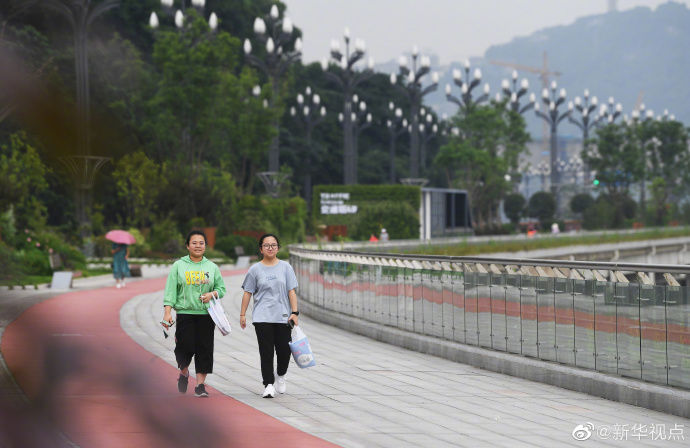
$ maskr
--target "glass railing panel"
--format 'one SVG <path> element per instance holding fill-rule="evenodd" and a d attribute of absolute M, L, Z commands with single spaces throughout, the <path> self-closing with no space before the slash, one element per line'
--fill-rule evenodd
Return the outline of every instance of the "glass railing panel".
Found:
<path fill-rule="evenodd" d="M 490 274 L 486 273 L 478 273 L 476 277 L 477 299 L 478 344 L 484 347 L 491 348 L 492 341 L 491 338 L 491 297 Z"/>
<path fill-rule="evenodd" d="M 666 384 L 668 380 L 667 369 L 667 333 L 665 300 L 666 290 L 664 285 L 640 285 L 639 296 L 640 328 L 640 342 L 642 379 L 659 384 Z"/>
<path fill-rule="evenodd" d="M 423 323 L 423 334 L 430 335 L 434 335 L 434 324 L 433 297 L 434 293 L 433 278 L 433 271 L 425 269 L 421 270 L 422 285 L 421 292 Z"/>
<path fill-rule="evenodd" d="M 464 280 L 465 302 L 465 335 L 466 343 L 472 345 L 478 345 L 478 334 L 479 330 L 478 325 L 478 310 L 477 306 L 478 302 L 477 273 L 466 271 Z"/>
<path fill-rule="evenodd" d="M 616 328 L 617 332 L 618 374 L 622 376 L 637 378 L 641 378 L 640 342 L 640 318 L 639 285 L 636 284 L 624 283 L 619 282 L 614 284 L 614 290 L 617 308 Z"/>
<path fill-rule="evenodd" d="M 432 270 L 429 274 L 429 283 L 431 306 L 432 331 L 431 335 L 439 338 L 444 337 L 443 312 L 443 284 L 441 279 L 442 275 L 442 271 L 438 270 Z"/>
<path fill-rule="evenodd" d="M 404 276 L 404 302 L 403 306 L 404 314 L 404 329 L 408 331 L 414 331 L 415 324 L 414 323 L 414 270 L 409 268 L 404 268 L 405 275 Z"/>
<path fill-rule="evenodd" d="M 453 271 L 445 270 L 440 272 L 439 278 L 441 287 L 442 315 L 442 337 L 447 340 L 454 340 L 454 331 L 453 288 L 452 277 Z"/>
<path fill-rule="evenodd" d="M 537 338 L 538 342 L 538 355 L 540 359 L 556 361 L 555 340 L 555 312 L 554 279 L 546 277 L 537 277 L 537 308 L 538 334 Z"/>
<path fill-rule="evenodd" d="M 574 365 L 575 351 L 574 298 L 572 280 L 564 278 L 554 278 L 555 323 L 555 329 L 556 333 L 555 338 L 556 362 L 567 364 Z"/>
<path fill-rule="evenodd" d="M 538 357 L 538 345 L 537 304 L 536 277 L 523 275 L 521 281 L 522 286 L 521 291 L 521 310 L 522 332 L 522 354 L 527 356 Z"/>
<path fill-rule="evenodd" d="M 590 280 L 572 280 L 574 319 L 575 357 L 574 364 L 579 367 L 595 369 L 595 355 L 596 351 L 595 342 L 594 324 L 595 320 L 594 315 L 595 311 L 594 290 L 595 281 Z"/>
<path fill-rule="evenodd" d="M 412 281 L 413 303 L 413 312 L 414 332 L 422 334 L 424 331 L 424 312 L 423 289 L 423 282 L 422 271 L 416 269 L 412 271 Z"/>
<path fill-rule="evenodd" d="M 614 293 L 614 284 L 610 282 L 604 282 L 596 281 L 595 286 L 594 298 L 595 304 L 595 336 L 596 370 L 607 373 L 617 374 L 617 369 L 616 322 L 616 312 L 617 308 Z"/>
<path fill-rule="evenodd" d="M 494 350 L 503 351 L 507 351 L 506 340 L 506 275 L 504 274 L 490 274 L 490 297 L 491 319 L 491 346 Z"/>
<path fill-rule="evenodd" d="M 687 287 L 667 286 L 665 303 L 666 307 L 667 328 L 668 372 L 668 384 L 672 386 L 677 386 L 690 389 L 690 303 L 688 299 L 688 291 Z"/>
<path fill-rule="evenodd" d="M 521 308 L 520 298 L 521 292 L 521 276 L 516 274 L 505 275 L 506 279 L 505 302 L 506 338 L 506 347 L 508 352 L 512 353 L 521 354 L 522 327 L 520 314 Z"/>
<path fill-rule="evenodd" d="M 466 343 L 465 306 L 465 276 L 463 272 L 454 271 L 451 273 L 452 289 L 453 319 L 453 340 L 463 343 Z"/>

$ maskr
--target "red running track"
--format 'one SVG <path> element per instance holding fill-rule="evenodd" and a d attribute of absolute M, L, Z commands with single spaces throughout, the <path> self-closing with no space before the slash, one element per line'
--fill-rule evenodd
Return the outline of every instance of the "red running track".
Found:
<path fill-rule="evenodd" d="M 177 369 L 133 342 L 120 326 L 119 310 L 132 296 L 163 290 L 165 277 L 129 283 L 126 289 L 107 288 L 67 293 L 52 298 L 30 308 L 6 328 L 0 348 L 8 366 L 17 382 L 36 409 L 32 415 L 40 420 L 39 429 L 53 427 L 81 447 L 272 447 L 331 447 L 335 445 L 296 429 L 209 387 L 210 398 L 200 399 L 193 396 L 194 379 L 190 379 L 187 395 L 178 394 L 176 386 Z M 240 274 L 244 271 L 223 271 L 223 275 Z"/>

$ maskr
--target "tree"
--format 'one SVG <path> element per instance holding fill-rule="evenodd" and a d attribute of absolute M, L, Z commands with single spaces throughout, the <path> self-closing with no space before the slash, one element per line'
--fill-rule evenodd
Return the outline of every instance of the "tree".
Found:
<path fill-rule="evenodd" d="M 538 219 L 542 228 L 545 229 L 549 227 L 556 211 L 556 204 L 555 199 L 552 193 L 542 191 L 534 194 L 530 199 L 528 205 L 528 214 L 530 217 L 534 217 Z"/>
<path fill-rule="evenodd" d="M 458 130 L 458 135 L 450 138 L 449 142 L 440 148 L 434 163 L 445 172 L 448 186 L 466 189 L 469 193 L 474 215 L 479 227 L 494 224 L 498 217 L 498 207 L 502 198 L 510 191 L 511 185 L 506 179 L 506 174 L 517 169 L 517 161 L 520 154 L 526 150 L 525 145 L 529 138 L 522 117 L 506 109 L 504 103 L 493 103 L 488 106 L 476 106 L 469 109 L 460 111 L 453 121 Z"/>
<path fill-rule="evenodd" d="M 17 227 L 39 229 L 45 224 L 46 214 L 46 207 L 36 197 L 48 187 L 45 178 L 47 170 L 33 146 L 29 143 L 25 132 L 11 134 L 8 143 L 0 145 L 0 214 L 13 210 Z"/>
<path fill-rule="evenodd" d="M 573 212 L 577 214 L 581 214 L 590 207 L 594 204 L 594 200 L 590 194 L 586 193 L 580 193 L 572 196 L 570 203 L 570 207 Z"/>
<path fill-rule="evenodd" d="M 125 223 L 129 226 L 148 227 L 153 221 L 156 215 L 158 194 L 163 190 L 166 181 L 161 174 L 159 166 L 146 156 L 143 152 L 139 151 L 125 156 L 116 163 L 116 168 L 112 175 L 116 183 L 118 196 L 123 203 L 126 212 Z"/>
<path fill-rule="evenodd" d="M 516 193 L 512 193 L 505 197 L 504 202 L 504 210 L 506 215 L 510 220 L 513 225 L 517 226 L 525 211 L 526 200 L 522 194 Z"/>
<path fill-rule="evenodd" d="M 583 153 L 583 159 L 596 174 L 600 186 L 606 189 L 607 193 L 613 196 L 627 194 L 631 185 L 642 178 L 644 166 L 644 158 L 643 149 L 636 134 L 636 126 L 624 124 L 610 124 L 598 129 L 589 153 Z"/>

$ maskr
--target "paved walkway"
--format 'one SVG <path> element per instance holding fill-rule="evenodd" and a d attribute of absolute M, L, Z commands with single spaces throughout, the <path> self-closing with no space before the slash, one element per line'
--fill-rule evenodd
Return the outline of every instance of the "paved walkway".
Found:
<path fill-rule="evenodd" d="M 0 323 L 13 322 L 2 335 L 2 353 L 22 389 L 37 405 L 32 409 L 42 425 L 29 426 L 18 414 L 8 415 L 6 403 L 0 408 L 0 429 L 35 441 L 49 436 L 53 446 L 70 446 L 66 438 L 82 446 L 275 446 L 329 446 L 329 441 L 344 447 L 547 446 L 624 446 L 633 443 L 644 446 L 687 446 L 690 439 L 690 420 L 486 371 L 391 346 L 324 325 L 302 316 L 302 326 L 310 338 L 319 365 L 302 371 L 292 364 L 288 373 L 288 393 L 273 400 L 262 399 L 258 351 L 253 329 L 239 330 L 238 320 L 242 274 L 225 277 L 229 292 L 224 301 L 234 332 L 225 338 L 216 333 L 216 370 L 209 378 L 212 397 L 206 401 L 176 394 L 172 338 L 165 339 L 158 323 L 162 315 L 162 278 L 130 283 L 124 291 L 113 288 L 66 293 L 45 301 L 44 292 L 22 291 L 0 292 Z M 571 436 L 576 426 L 591 423 L 582 433 L 592 432 L 586 443 L 577 441 Z M 69 436 L 56 443 L 55 432 L 63 432 Z M 673 431 L 687 440 L 668 440 Z M 11 395 L 10 384 L 2 389 L 3 397 Z M 20 311 L 31 305 L 30 309 L 17 318 Z"/>

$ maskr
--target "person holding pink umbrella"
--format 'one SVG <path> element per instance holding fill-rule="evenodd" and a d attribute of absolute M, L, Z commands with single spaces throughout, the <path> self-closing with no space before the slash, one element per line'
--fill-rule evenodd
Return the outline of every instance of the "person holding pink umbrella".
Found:
<path fill-rule="evenodd" d="M 136 242 L 135 238 L 130 233 L 123 230 L 114 230 L 107 233 L 105 238 L 113 242 L 111 253 L 113 254 L 113 274 L 116 281 L 116 286 L 118 289 L 125 286 L 125 277 L 130 277 L 131 275 L 128 263 L 129 249 L 129 245 Z"/>

